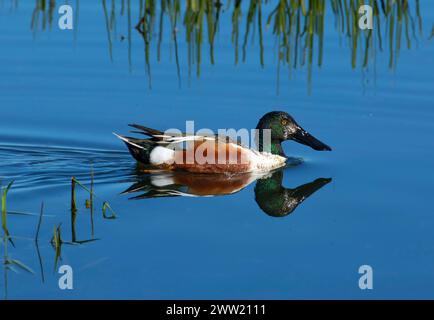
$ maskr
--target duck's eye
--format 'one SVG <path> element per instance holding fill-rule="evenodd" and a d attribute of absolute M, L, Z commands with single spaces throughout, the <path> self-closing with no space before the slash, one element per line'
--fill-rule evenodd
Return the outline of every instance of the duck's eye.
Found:
<path fill-rule="evenodd" d="M 286 119 L 282 119 L 281 122 L 282 125 L 285 126 L 288 124 L 288 120 Z"/>

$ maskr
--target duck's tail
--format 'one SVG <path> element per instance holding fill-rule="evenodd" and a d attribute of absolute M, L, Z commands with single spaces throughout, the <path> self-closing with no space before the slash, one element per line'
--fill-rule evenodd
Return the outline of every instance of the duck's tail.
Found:
<path fill-rule="evenodd" d="M 157 145 L 155 141 L 148 139 L 140 139 L 124 136 L 119 135 L 115 133 L 112 133 L 117 137 L 125 143 L 129 151 L 134 158 L 139 162 L 145 164 L 150 164 L 150 153 Z"/>

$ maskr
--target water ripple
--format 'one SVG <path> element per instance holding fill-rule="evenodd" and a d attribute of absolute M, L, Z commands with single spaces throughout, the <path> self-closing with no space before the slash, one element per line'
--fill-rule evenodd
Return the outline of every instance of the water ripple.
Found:
<path fill-rule="evenodd" d="M 132 174 L 134 166 L 127 152 L 114 150 L 94 149 L 89 149 L 65 147 L 32 145 L 0 144 L 0 179 L 3 181 L 15 180 L 14 189 L 50 187 L 57 185 L 69 184 L 71 177 L 74 176 L 81 181 L 85 182 L 89 181 L 92 168 L 93 168 L 96 183 L 104 183 L 117 182 L 124 180 Z"/>

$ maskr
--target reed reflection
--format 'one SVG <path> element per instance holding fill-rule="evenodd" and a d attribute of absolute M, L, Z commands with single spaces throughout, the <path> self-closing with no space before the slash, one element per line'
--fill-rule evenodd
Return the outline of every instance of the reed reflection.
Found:
<path fill-rule="evenodd" d="M 216 45 L 215 40 L 220 29 L 227 25 L 231 26 L 230 39 L 234 52 L 234 64 L 245 62 L 249 54 L 258 54 L 257 61 L 263 68 L 270 59 L 264 59 L 265 49 L 264 43 L 276 43 L 273 53 L 277 59 L 277 84 L 284 66 L 290 74 L 293 70 L 306 68 L 309 88 L 312 80 L 312 71 L 314 67 L 320 68 L 325 63 L 324 56 L 326 19 L 334 19 L 334 30 L 349 52 L 350 67 L 354 69 L 359 67 L 365 74 L 375 69 L 377 52 L 388 51 L 388 66 L 392 71 L 396 68 L 401 47 L 411 48 L 423 35 L 422 9 L 418 0 L 330 0 L 281 0 L 276 2 L 255 0 L 246 1 L 236 0 L 223 3 L 217 0 L 143 0 L 132 2 L 128 0 L 101 0 L 110 59 L 114 59 L 114 49 L 116 44 L 127 40 L 128 46 L 127 56 L 130 71 L 133 67 L 132 54 L 132 45 L 134 37 L 143 41 L 145 67 L 149 86 L 151 87 L 151 67 L 152 61 L 160 62 L 163 55 L 162 44 L 166 38 L 170 44 L 170 55 L 176 66 L 175 72 L 181 84 L 181 64 L 187 64 L 189 78 L 194 72 L 199 78 L 204 60 L 203 46 L 207 44 L 208 60 L 211 65 L 217 64 Z M 50 29 L 53 22 L 53 14 L 56 6 L 67 2 L 51 0 L 36 0 L 31 22 L 31 27 L 33 31 Z M 358 26 L 359 15 L 358 10 L 362 4 L 369 4 L 373 9 L 373 21 L 374 25 L 372 30 L 361 30 Z M 80 2 L 75 0 L 75 30 L 77 30 Z M 182 54 L 179 48 L 180 43 L 186 48 L 186 53 Z M 122 35 L 119 30 L 127 31 Z M 226 40 L 220 37 L 220 42 Z"/>

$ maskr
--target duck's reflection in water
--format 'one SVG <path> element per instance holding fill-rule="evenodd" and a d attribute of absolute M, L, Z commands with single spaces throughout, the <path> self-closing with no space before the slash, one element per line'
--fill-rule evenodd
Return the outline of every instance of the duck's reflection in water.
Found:
<path fill-rule="evenodd" d="M 240 191 L 252 183 L 256 181 L 254 190 L 255 196 L 255 200 L 262 211 L 271 216 L 276 217 L 282 217 L 291 214 L 301 203 L 318 190 L 330 182 L 332 178 L 320 178 L 294 188 L 285 188 L 282 184 L 285 168 L 271 172 L 258 174 L 254 173 L 232 175 L 220 174 L 195 174 L 179 172 L 165 172 L 148 174 L 144 175 L 143 173 L 137 175 L 138 181 L 129 187 L 123 194 L 137 194 L 129 199 L 144 199 L 162 197 L 187 196 L 188 197 L 205 197 L 229 195 Z"/>
<path fill-rule="evenodd" d="M 258 180 L 254 189 L 255 195 L 255 199 L 259 207 L 267 214 L 274 217 L 283 217 L 290 214 L 304 201 L 310 196 L 327 184 L 333 180 L 330 178 L 319 178 L 311 182 L 304 184 L 292 189 L 290 188 L 285 188 L 282 184 L 284 170 L 280 170 L 272 173 L 271 176 L 264 179 L 258 179 Z"/>

